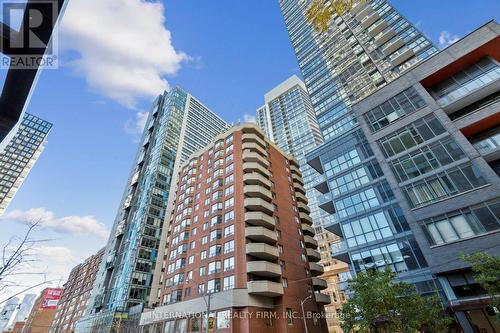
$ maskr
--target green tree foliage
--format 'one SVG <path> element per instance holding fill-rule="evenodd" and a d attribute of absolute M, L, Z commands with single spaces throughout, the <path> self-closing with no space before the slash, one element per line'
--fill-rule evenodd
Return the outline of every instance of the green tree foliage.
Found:
<path fill-rule="evenodd" d="M 488 294 L 494 298 L 492 305 L 499 309 L 500 309 L 500 256 L 495 256 L 484 253 L 477 253 L 472 255 L 463 255 L 462 259 L 471 265 L 472 269 L 475 274 L 475 279 Z M 500 322 L 500 314 L 496 314 L 496 320 Z"/>
<path fill-rule="evenodd" d="M 306 17 L 307 21 L 311 24 L 316 31 L 320 32 L 324 32 L 328 30 L 328 26 L 333 14 L 334 13 L 340 16 L 352 9 L 355 5 L 359 3 L 363 3 L 370 0 L 332 0 L 328 1 L 320 0 L 313 0 L 311 4 L 306 13 Z"/>
<path fill-rule="evenodd" d="M 396 281 L 394 272 L 387 269 L 382 272 L 374 270 L 358 274 L 356 278 L 349 283 L 349 287 L 353 292 L 353 296 L 342 306 L 342 327 L 345 333 L 391 333 L 398 332 L 403 333 L 430 332 L 435 333 L 445 331 L 451 322 L 451 319 L 443 315 L 441 304 L 438 296 L 425 297 L 418 294 L 414 285 Z"/>

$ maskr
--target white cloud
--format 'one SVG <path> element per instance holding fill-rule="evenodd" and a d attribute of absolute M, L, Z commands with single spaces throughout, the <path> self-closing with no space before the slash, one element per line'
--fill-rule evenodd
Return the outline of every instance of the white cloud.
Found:
<path fill-rule="evenodd" d="M 41 246 L 33 248 L 33 254 L 37 257 L 45 261 L 49 261 L 61 264 L 68 264 L 73 263 L 77 260 L 75 256 L 71 250 L 65 247 L 59 246 Z"/>
<path fill-rule="evenodd" d="M 109 233 L 104 225 L 96 220 L 93 216 L 68 216 L 57 218 L 54 213 L 44 208 L 33 208 L 26 211 L 18 210 L 11 211 L 3 215 L 0 219 L 15 221 L 21 223 L 39 222 L 41 228 L 49 229 L 63 234 L 82 235 L 96 236 L 102 239 L 107 239 Z"/>
<path fill-rule="evenodd" d="M 244 122 L 247 123 L 256 123 L 256 119 L 255 115 L 250 115 L 252 114 L 245 113 L 243 117 Z"/>
<path fill-rule="evenodd" d="M 136 116 L 134 120 L 128 120 L 125 124 L 125 131 L 130 134 L 141 134 L 143 131 L 147 121 L 148 117 L 148 113 L 140 111 L 136 113 Z"/>
<path fill-rule="evenodd" d="M 90 87 L 101 94 L 132 108 L 136 105 L 138 99 L 154 97 L 169 87 L 165 76 L 177 74 L 182 62 L 190 58 L 184 53 L 176 51 L 172 44 L 170 31 L 166 29 L 163 3 L 154 1 L 134 0 L 70 0 L 61 25 L 62 47 L 71 51 L 76 51 L 78 58 L 70 62 L 77 75 L 82 76 Z"/>
<path fill-rule="evenodd" d="M 460 39 L 457 35 L 451 34 L 450 32 L 446 31 L 441 31 L 438 41 L 439 41 L 439 45 L 441 48 L 445 48 L 449 46 L 454 43 Z"/>

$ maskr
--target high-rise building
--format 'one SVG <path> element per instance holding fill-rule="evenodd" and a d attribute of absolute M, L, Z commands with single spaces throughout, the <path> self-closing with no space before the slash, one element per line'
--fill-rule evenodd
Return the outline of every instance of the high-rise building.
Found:
<path fill-rule="evenodd" d="M 4 150 L 0 152 L 0 214 L 1 216 L 39 157 L 43 150 L 46 143 L 46 138 L 52 126 L 52 124 L 33 115 L 26 113 L 18 126 L 15 134 L 6 146 Z"/>
<path fill-rule="evenodd" d="M 40 295 L 36 300 L 26 321 L 23 327 L 22 333 L 48 333 L 57 310 L 57 304 L 62 294 L 63 290 L 59 288 L 47 288 L 42 291 Z"/>
<path fill-rule="evenodd" d="M 15 297 L 14 297 L 5 302 L 5 304 L 0 313 L 0 330 L 2 330 L 7 327 L 11 320 L 15 315 L 16 310 L 19 305 L 19 298 Z"/>
<path fill-rule="evenodd" d="M 74 327 L 77 321 L 83 316 L 94 285 L 97 273 L 104 254 L 104 249 L 101 250 L 84 260 L 84 262 L 74 267 L 70 273 L 67 281 L 63 287 L 63 292 L 60 300 L 58 304 L 57 310 L 49 332 L 58 333 L 69 333 L 74 332 Z"/>
<path fill-rule="evenodd" d="M 12 323 L 21 322 L 27 321 L 26 320 L 30 313 L 34 303 L 36 301 L 37 295 L 35 294 L 25 294 L 20 304 L 17 309 L 14 319 L 13 318 Z"/>
<path fill-rule="evenodd" d="M 170 196 L 172 181 L 178 175 L 178 167 L 193 153 L 207 144 L 218 134 L 225 130 L 229 125 L 190 94 L 177 87 L 158 97 L 154 103 L 146 124 L 137 156 L 124 193 L 96 280 L 85 316 L 76 325 L 76 332 L 88 332 L 97 328 L 100 332 L 108 332 L 115 323 L 115 319 L 121 322 L 132 307 L 148 304 L 159 247 L 162 239 L 162 230 Z M 141 312 L 137 308 L 133 308 L 132 313 Z"/>
<path fill-rule="evenodd" d="M 204 330 L 218 332 L 324 332 L 326 328 L 322 305 L 330 303 L 330 296 L 318 292 L 326 288 L 326 281 L 316 277 L 324 272 L 322 266 L 317 264 L 320 258 L 309 212 L 298 161 L 271 142 L 257 126 L 250 124 L 235 127 L 220 135 L 209 145 L 186 161 L 180 169 L 169 229 L 168 248 L 164 258 L 162 284 L 160 291 L 161 305 L 141 315 L 142 332 L 179 332 Z"/>
<path fill-rule="evenodd" d="M 328 228 L 343 238 L 343 242 L 335 250 L 335 257 L 348 261 L 356 272 L 390 265 L 402 277 L 408 277 L 423 292 L 431 292 L 436 286 L 416 278 L 413 272 L 428 271 L 437 282 L 445 303 L 463 332 L 500 332 L 500 326 L 495 318 L 498 309 L 491 307 L 492 295 L 488 295 L 476 281 L 469 265 L 460 258 L 461 254 L 488 253 L 499 257 L 500 204 L 500 25 L 493 21 L 481 27 L 353 106 L 353 113 L 361 127 L 356 130 L 357 142 L 345 136 L 342 145 L 324 147 L 308 156 L 313 167 L 326 176 L 338 218 Z"/>
<path fill-rule="evenodd" d="M 328 278 L 338 280 L 338 277 L 331 276 L 347 271 L 347 265 L 331 257 L 330 248 L 333 243 L 339 240 L 338 236 L 320 227 L 329 219 L 329 214 L 320 209 L 316 199 L 317 193 L 313 186 L 317 174 L 306 162 L 306 154 L 324 142 L 323 141 L 309 95 L 304 84 L 298 77 L 294 75 L 264 95 L 265 105 L 258 109 L 256 118 L 258 126 L 262 128 L 266 134 L 283 151 L 294 156 L 299 162 L 304 181 L 304 186 L 313 224 L 318 232 L 315 236 L 319 246 L 321 257 L 321 263 L 328 272 Z M 328 318 L 335 318 L 341 302 L 335 302 L 325 306 Z M 334 289 L 324 291 L 337 299 L 343 299 L 343 295 Z M 337 321 L 329 320 L 329 323 L 337 325 L 329 325 L 331 331 L 340 329 Z M 335 288 L 331 282 L 328 287 Z"/>

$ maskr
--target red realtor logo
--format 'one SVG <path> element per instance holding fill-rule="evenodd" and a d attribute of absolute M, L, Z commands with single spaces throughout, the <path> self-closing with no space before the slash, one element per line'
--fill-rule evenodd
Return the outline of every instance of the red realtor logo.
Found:
<path fill-rule="evenodd" d="M 41 309 L 56 309 L 57 305 L 58 302 L 62 294 L 63 290 L 59 288 L 48 288 L 44 290 L 41 301 L 40 306 Z"/>

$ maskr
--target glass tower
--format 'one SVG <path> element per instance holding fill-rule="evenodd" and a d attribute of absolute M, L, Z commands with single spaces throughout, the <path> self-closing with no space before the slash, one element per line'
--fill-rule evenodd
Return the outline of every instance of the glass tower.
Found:
<path fill-rule="evenodd" d="M 312 104 L 325 143 L 307 155 L 308 164 L 321 173 L 315 175 L 311 184 L 316 190 L 318 204 L 330 217 L 318 228 L 325 227 L 339 236 L 353 235 L 355 243 L 340 242 L 330 246 L 334 258 L 350 263 L 356 262 L 357 257 L 370 257 L 371 262 L 381 261 L 399 273 L 401 278 L 424 284 L 430 279 L 425 261 L 394 195 L 352 111 L 352 106 L 378 89 L 397 78 L 405 71 L 438 51 L 432 43 L 385 0 L 375 0 L 356 5 L 352 10 L 341 16 L 334 15 L 326 33 L 317 33 L 306 21 L 305 14 L 311 1 L 281 0 L 279 2 L 290 37 Z M 361 271 L 369 266 L 351 266 L 351 271 Z M 404 97 L 412 103 L 415 98 L 410 93 Z"/>
<path fill-rule="evenodd" d="M 46 138 L 52 126 L 52 124 L 35 116 L 26 113 L 20 123 L 15 134 L 10 141 L 0 153 L 0 214 L 1 216 L 32 168 L 42 152 L 46 143 Z"/>
<path fill-rule="evenodd" d="M 77 332 L 85 332 L 97 329 L 102 333 L 110 330 L 118 313 L 126 313 L 132 307 L 148 303 L 168 203 L 172 189 L 173 180 L 178 173 L 178 168 L 191 154 L 205 146 L 217 135 L 229 126 L 224 121 L 192 96 L 178 87 L 159 96 L 154 103 L 144 130 L 140 147 L 128 181 L 95 283 L 87 310 L 87 316 L 77 323 Z"/>

